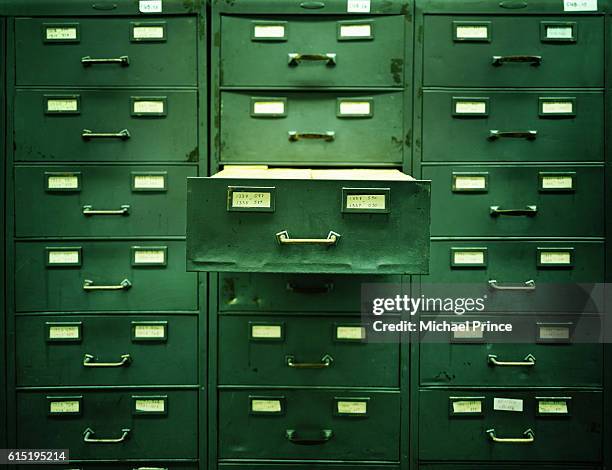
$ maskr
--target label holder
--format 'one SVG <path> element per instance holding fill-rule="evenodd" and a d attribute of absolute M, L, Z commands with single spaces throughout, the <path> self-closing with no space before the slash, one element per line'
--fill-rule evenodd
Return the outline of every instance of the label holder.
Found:
<path fill-rule="evenodd" d="M 471 268 L 486 269 L 488 265 L 488 247 L 450 247 L 450 267 L 454 269 L 460 268 Z M 457 255 L 459 253 L 482 253 L 483 261 L 482 263 L 472 262 L 461 263 L 456 261 Z"/>
<path fill-rule="evenodd" d="M 57 44 L 76 43 L 80 42 L 80 23 L 68 22 L 70 23 L 42 23 L 42 35 L 43 43 L 48 44 Z M 59 38 L 49 38 L 47 34 L 49 29 L 75 29 L 75 38 L 65 38 L 67 39 Z"/>
<path fill-rule="evenodd" d="M 169 329 L 168 321 L 131 321 L 131 338 L 132 342 L 167 342 L 168 336 L 168 327 Z M 144 326 L 163 327 L 163 336 L 137 336 L 137 327 Z"/>
<path fill-rule="evenodd" d="M 453 41 L 458 42 L 491 42 L 491 21 L 453 21 Z M 472 27 L 479 28 L 483 27 L 486 28 L 487 33 L 485 37 L 461 37 L 457 34 L 460 27 Z"/>
<path fill-rule="evenodd" d="M 168 260 L 168 246 L 131 246 L 130 250 L 131 254 L 131 265 L 136 268 L 149 267 L 166 267 Z M 157 261 L 137 262 L 136 257 L 138 252 L 142 252 L 143 251 L 154 251 L 163 252 L 163 261 Z"/>
<path fill-rule="evenodd" d="M 357 97 L 355 98 L 344 97 L 340 98 L 337 98 L 336 115 L 337 117 L 342 119 L 346 118 L 350 119 L 361 118 L 372 118 L 374 111 L 374 101 L 372 97 L 365 97 L 361 98 Z M 348 102 L 368 102 L 368 113 L 358 114 L 354 114 L 342 113 L 341 110 L 342 104 Z"/>
<path fill-rule="evenodd" d="M 540 192 L 576 192 L 576 172 L 538 172 L 538 184 Z M 545 188 L 545 178 L 556 177 L 560 178 L 569 177 L 571 178 L 571 187 Z"/>
<path fill-rule="evenodd" d="M 287 41 L 287 27 L 288 23 L 285 21 L 252 21 L 251 24 L 252 25 L 251 32 L 251 41 L 261 41 L 282 42 Z M 257 28 L 274 27 L 274 26 L 283 28 L 283 36 L 257 36 Z"/>
<path fill-rule="evenodd" d="M 373 21 L 369 20 L 364 20 L 360 21 L 355 20 L 351 21 L 337 21 L 337 41 L 363 41 L 374 40 L 374 28 Z M 353 26 L 369 26 L 369 35 L 359 35 L 355 36 L 343 35 L 342 32 L 343 27 L 349 27 Z"/>
<path fill-rule="evenodd" d="M 81 172 L 45 172 L 44 175 L 45 189 L 44 187 L 45 192 L 81 192 L 81 181 L 82 177 Z M 76 187 L 72 187 L 50 188 L 50 180 L 54 177 L 75 177 L 77 183 Z"/>
<path fill-rule="evenodd" d="M 250 116 L 253 118 L 283 118 L 287 116 L 288 103 L 286 97 L 251 97 L 250 106 Z M 257 103 L 261 103 L 264 102 L 272 102 L 283 103 L 283 113 L 262 113 L 255 110 Z"/>
<path fill-rule="evenodd" d="M 471 119 L 486 118 L 489 116 L 490 104 L 490 99 L 487 97 L 469 97 L 453 96 L 451 101 L 452 105 L 451 113 L 454 118 L 464 118 Z M 484 104 L 485 110 L 484 112 L 457 112 L 457 105 L 465 102 L 475 103 L 480 103 Z"/>
<path fill-rule="evenodd" d="M 390 188 L 356 188 L 342 187 L 342 204 L 341 213 L 355 213 L 370 214 L 375 213 L 382 214 L 386 214 L 390 213 Z M 347 202 L 349 196 L 384 196 L 384 207 L 382 208 L 377 207 L 373 208 L 369 208 L 365 207 L 361 208 L 349 208 Z"/>
<path fill-rule="evenodd" d="M 257 342 L 284 342 L 285 338 L 285 322 L 271 322 L 249 321 L 248 324 L 249 340 Z M 280 327 L 280 336 L 276 337 L 268 336 L 254 336 L 253 331 L 254 327 Z"/>
<path fill-rule="evenodd" d="M 361 344 L 365 344 L 367 336 L 367 330 L 366 326 L 360 323 L 334 323 L 332 331 L 332 341 L 337 342 L 346 343 Z M 361 337 L 357 338 L 339 337 L 339 328 L 359 329 Z"/>
<path fill-rule="evenodd" d="M 153 417 L 166 416 L 168 415 L 168 395 L 133 395 L 132 398 L 132 414 L 135 416 L 145 417 L 149 416 Z M 151 411 L 141 410 L 137 409 L 137 405 L 138 401 L 146 401 L 148 400 L 163 401 L 163 411 L 157 411 L 159 410 Z"/>
<path fill-rule="evenodd" d="M 536 414 L 537 417 L 554 418 L 570 418 L 572 415 L 571 411 L 571 407 L 572 397 L 534 397 L 537 403 Z M 542 402 L 564 402 L 568 412 L 542 412 L 540 406 Z"/>
<path fill-rule="evenodd" d="M 484 415 L 485 396 L 456 397 L 452 396 L 449 399 L 449 416 L 455 418 L 482 418 Z M 480 412 L 474 411 L 475 412 L 469 411 L 455 411 L 455 407 L 454 404 L 461 402 L 480 402 Z"/>
<path fill-rule="evenodd" d="M 83 395 L 77 395 L 73 396 L 46 396 L 48 405 L 47 410 L 48 416 L 56 418 L 81 416 L 82 415 L 83 401 Z M 51 402 L 78 402 L 78 411 L 58 412 L 51 412 Z"/>
<path fill-rule="evenodd" d="M 130 22 L 130 41 L 135 43 L 148 42 L 167 42 L 167 25 L 165 21 L 147 22 Z M 161 37 L 136 37 L 135 30 L 136 32 L 136 28 L 147 28 L 145 27 L 162 28 L 163 33 Z"/>
<path fill-rule="evenodd" d="M 539 97 L 538 104 L 538 109 L 539 117 L 543 119 L 565 119 L 572 118 L 576 117 L 576 97 Z M 545 112 L 544 109 L 546 103 L 558 103 L 556 102 L 571 103 L 572 112 Z"/>
<path fill-rule="evenodd" d="M 264 187 L 242 186 L 227 186 L 227 212 L 275 212 L 275 197 L 276 187 Z M 234 206 L 234 193 L 246 193 L 269 194 L 269 204 L 267 205 L 248 207 L 250 206 Z"/>
<path fill-rule="evenodd" d="M 333 415 L 339 417 L 355 419 L 364 419 L 369 417 L 370 406 L 369 405 L 370 401 L 370 397 L 334 397 L 333 402 Z M 339 407 L 341 402 L 358 403 L 365 403 L 365 413 L 358 412 L 360 413 L 340 412 Z"/>
<path fill-rule="evenodd" d="M 81 98 L 79 94 L 68 94 L 64 95 L 46 94 L 43 97 L 43 113 L 46 115 L 81 115 Z M 49 110 L 49 102 L 52 101 L 60 101 L 58 100 L 76 101 L 76 110 Z"/>
<path fill-rule="evenodd" d="M 83 325 L 81 321 L 75 322 L 45 322 L 45 338 L 46 342 L 50 342 L 55 343 L 59 342 L 63 343 L 67 342 L 74 343 L 74 342 L 78 343 L 82 342 L 83 337 L 82 328 L 83 330 Z M 52 327 L 60 327 L 75 328 L 77 332 L 77 337 L 71 338 L 64 337 L 62 338 L 51 338 Z"/>
<path fill-rule="evenodd" d="M 470 193 L 484 193 L 488 192 L 489 184 L 489 172 L 453 172 L 452 175 L 451 186 L 452 192 L 457 193 L 461 193 L 465 192 Z M 469 187 L 461 187 L 457 181 L 461 178 L 470 178 L 470 177 L 484 181 L 482 187 L 477 186 Z"/>
<path fill-rule="evenodd" d="M 133 117 L 156 118 L 165 118 L 168 113 L 168 109 L 167 96 L 130 96 L 130 115 Z M 163 102 L 163 111 L 159 112 L 139 112 L 135 111 L 135 107 L 136 103 L 145 101 L 158 102 Z"/>
<path fill-rule="evenodd" d="M 541 42 L 551 42 L 556 43 L 560 42 L 565 43 L 575 43 L 577 40 L 577 22 L 555 21 L 541 21 L 540 24 L 540 36 Z M 568 28 L 568 27 L 572 29 L 572 33 L 570 37 L 548 37 L 548 28 L 552 27 L 563 28 Z"/>
<path fill-rule="evenodd" d="M 574 323 L 570 322 L 561 323 L 537 322 L 535 334 L 536 334 L 536 343 L 547 344 L 572 344 L 573 342 L 572 338 L 573 336 Z M 542 328 L 562 328 L 568 330 L 568 338 L 542 338 Z"/>
<path fill-rule="evenodd" d="M 45 266 L 48 268 L 80 268 L 82 265 L 82 246 L 63 246 L 61 247 L 45 247 Z M 78 262 L 50 262 L 51 252 L 78 252 Z"/>
<path fill-rule="evenodd" d="M 132 192 L 164 192 L 168 190 L 167 179 L 168 181 L 168 173 L 165 171 L 153 171 L 149 172 L 131 172 L 130 177 L 131 182 L 130 183 Z M 163 177 L 163 187 L 137 187 L 136 179 L 140 176 L 144 176 Z"/>
<path fill-rule="evenodd" d="M 248 397 L 249 407 L 249 414 L 255 416 L 281 416 L 285 415 L 286 409 L 286 400 L 284 396 L 260 396 L 251 395 Z M 259 411 L 253 410 L 253 402 L 258 400 L 269 401 L 278 401 L 280 405 L 280 411 Z"/>
<path fill-rule="evenodd" d="M 536 252 L 536 264 L 538 268 L 543 269 L 551 268 L 556 269 L 560 268 L 571 269 L 574 267 L 575 249 L 572 247 L 537 247 Z M 556 262 L 550 263 L 542 262 L 542 253 L 567 253 L 569 256 L 569 263 L 561 262 Z"/>

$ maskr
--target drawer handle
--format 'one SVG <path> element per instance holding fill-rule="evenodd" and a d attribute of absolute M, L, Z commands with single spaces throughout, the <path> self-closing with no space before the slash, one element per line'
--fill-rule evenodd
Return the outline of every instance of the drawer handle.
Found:
<path fill-rule="evenodd" d="M 524 359 L 524 361 L 497 361 L 497 355 L 490 354 L 488 357 L 488 361 L 489 365 L 495 366 L 508 367 L 531 367 L 535 366 L 536 362 L 536 358 L 532 354 L 528 354 Z"/>
<path fill-rule="evenodd" d="M 82 134 L 82 138 L 87 141 L 96 138 L 107 139 L 111 139 L 115 138 L 125 140 L 130 139 L 131 135 L 128 129 L 124 129 L 116 133 L 97 133 L 92 131 L 88 129 L 83 129 Z"/>
<path fill-rule="evenodd" d="M 531 280 L 525 281 L 524 286 L 505 286 L 499 285 L 497 280 L 489 280 L 488 283 L 489 287 L 495 290 L 510 291 L 535 291 L 536 287 L 535 281 Z"/>
<path fill-rule="evenodd" d="M 326 238 L 320 239 L 302 238 L 296 238 L 292 239 L 286 230 L 279 232 L 275 235 L 279 244 L 283 245 L 288 244 L 295 244 L 299 245 L 306 244 L 319 244 L 323 245 L 330 246 L 336 245 L 341 237 L 341 235 L 335 232 L 330 231 Z"/>
<path fill-rule="evenodd" d="M 83 290 L 88 291 L 93 291 L 100 290 L 104 291 L 113 290 L 126 290 L 131 288 L 132 284 L 128 279 L 124 279 L 120 284 L 116 285 L 94 285 L 94 281 L 85 279 L 83 286 Z"/>
<path fill-rule="evenodd" d="M 498 206 L 490 206 L 490 214 L 493 218 L 501 215 L 510 216 L 523 216 L 532 217 L 537 215 L 537 205 L 528 205 L 523 209 L 503 209 Z"/>
<path fill-rule="evenodd" d="M 500 66 L 506 63 L 528 63 L 533 66 L 537 66 L 541 65 L 542 61 L 542 56 L 532 55 L 510 55 L 506 56 L 492 56 L 492 66 Z"/>
<path fill-rule="evenodd" d="M 295 358 L 294 356 L 286 356 L 286 362 L 287 366 L 291 368 L 302 369 L 320 369 L 327 368 L 332 365 L 333 359 L 330 355 L 326 354 L 321 358 L 321 362 L 317 363 L 298 363 L 294 362 Z"/>
<path fill-rule="evenodd" d="M 84 67 L 88 67 L 92 65 L 103 64 L 118 64 L 122 66 L 129 66 L 129 56 L 121 56 L 117 58 L 93 58 L 90 56 L 82 57 L 81 62 Z"/>
<path fill-rule="evenodd" d="M 527 437 L 519 438 L 501 438 L 497 437 L 495 433 L 495 429 L 490 429 L 484 432 L 489 436 L 491 441 L 498 443 L 521 444 L 529 444 L 535 442 L 535 434 L 532 429 L 527 429 L 523 435 Z"/>
<path fill-rule="evenodd" d="M 83 215 L 87 216 L 98 215 L 129 215 L 130 205 L 122 205 L 120 209 L 114 210 L 94 210 L 92 205 L 84 205 L 82 211 Z"/>
<path fill-rule="evenodd" d="M 300 133 L 296 131 L 288 131 L 288 140 L 291 142 L 296 142 L 302 140 L 322 140 L 326 142 L 331 142 L 335 140 L 335 132 L 331 131 L 320 133 Z"/>
<path fill-rule="evenodd" d="M 321 437 L 317 439 L 312 439 L 302 438 L 298 437 L 296 430 L 290 429 L 286 429 L 286 438 L 292 443 L 298 445 L 321 445 L 325 444 L 330 441 L 333 436 L 333 431 L 331 430 L 325 429 L 321 431 Z"/>
<path fill-rule="evenodd" d="M 95 435 L 95 433 L 92 429 L 88 428 L 83 432 L 84 438 L 84 442 L 89 443 L 102 443 L 107 444 L 120 443 L 125 441 L 130 433 L 130 429 L 125 428 L 121 430 L 123 435 L 119 438 L 92 438 L 91 436 Z"/>
<path fill-rule="evenodd" d="M 334 288 L 334 282 L 329 282 L 319 286 L 300 286 L 291 282 L 287 282 L 286 286 L 286 290 L 290 292 L 302 294 L 323 294 L 330 293 Z"/>
<path fill-rule="evenodd" d="M 120 356 L 122 361 L 112 363 L 94 362 L 96 357 L 90 354 L 85 354 L 83 360 L 83 367 L 118 367 L 129 366 L 132 360 L 130 354 L 125 354 Z"/>
<path fill-rule="evenodd" d="M 517 131 L 510 131 L 490 130 L 488 139 L 493 141 L 502 138 L 520 138 L 530 140 L 535 140 L 538 134 L 537 130 Z"/>
<path fill-rule="evenodd" d="M 295 66 L 299 65 L 303 61 L 310 61 L 325 62 L 327 66 L 336 66 L 336 53 L 314 54 L 288 53 L 288 66 Z"/>

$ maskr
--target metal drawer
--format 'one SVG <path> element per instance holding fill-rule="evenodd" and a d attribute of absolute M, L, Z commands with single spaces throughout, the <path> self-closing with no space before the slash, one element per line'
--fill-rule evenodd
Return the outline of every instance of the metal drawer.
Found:
<path fill-rule="evenodd" d="M 43 236 L 47 237 L 82 236 L 90 237 L 127 236 L 184 236 L 186 224 L 186 191 L 187 177 L 197 175 L 197 167 L 179 166 L 16 166 L 15 173 L 16 236 L 21 237 Z"/>
<path fill-rule="evenodd" d="M 198 107 L 196 91 L 178 91 L 142 89 L 128 91 L 118 90 L 91 90 L 70 88 L 72 89 L 18 90 L 15 97 L 14 123 L 15 161 L 55 162 L 102 162 L 161 161 L 198 162 Z M 54 135 L 62 138 L 49 138 Z"/>
<path fill-rule="evenodd" d="M 188 269 L 197 271 L 368 274 L 413 274 L 427 272 L 429 240 L 429 181 L 376 179 L 376 173 L 402 175 L 397 171 L 373 170 L 321 170 L 327 179 L 311 179 L 308 175 L 317 174 L 316 170 L 268 170 L 233 173 L 230 169 L 226 177 L 188 178 L 188 219 L 187 230 Z"/>
<path fill-rule="evenodd" d="M 185 385 L 198 383 L 198 360 L 197 317 L 176 315 L 168 316 L 89 316 L 71 315 L 67 316 L 21 316 L 16 318 L 16 362 L 17 386 L 28 386 L 135 385 Z"/>
<path fill-rule="evenodd" d="M 58 311 L 63 313 L 73 311 L 139 311 L 144 312 L 192 310 L 197 309 L 197 275 L 185 272 L 185 241 L 147 241 L 95 241 L 89 242 L 73 241 L 17 242 L 15 246 L 15 281 L 16 311 L 21 312 Z"/>
<path fill-rule="evenodd" d="M 123 18 L 51 18 L 17 18 L 15 22 L 16 85 L 27 85 L 148 86 L 197 86 L 196 66 L 197 22 L 196 17 L 156 18 L 149 17 Z M 181 60 L 176 60 L 176 51 L 180 51 Z"/>

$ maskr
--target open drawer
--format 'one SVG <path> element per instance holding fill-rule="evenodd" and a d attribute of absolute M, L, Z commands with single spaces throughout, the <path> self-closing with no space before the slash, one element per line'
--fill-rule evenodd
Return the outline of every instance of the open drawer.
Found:
<path fill-rule="evenodd" d="M 211 177 L 188 178 L 188 198 L 187 253 L 188 271 L 308 273 L 417 274 L 428 272 L 430 208 L 430 182 L 417 180 L 396 170 L 357 170 L 269 169 L 265 167 L 236 166 L 228 168 Z"/>

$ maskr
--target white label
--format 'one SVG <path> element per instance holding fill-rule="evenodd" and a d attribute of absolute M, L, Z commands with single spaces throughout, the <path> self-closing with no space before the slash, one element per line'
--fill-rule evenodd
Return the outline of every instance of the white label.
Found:
<path fill-rule="evenodd" d="M 164 26 L 158 26 L 133 26 L 133 39 L 164 39 Z"/>
<path fill-rule="evenodd" d="M 78 176 L 74 175 L 57 175 L 53 176 L 49 176 L 47 180 L 47 185 L 48 189 L 78 189 L 79 185 L 79 180 Z"/>
<path fill-rule="evenodd" d="M 365 24 L 361 25 L 340 25 L 340 38 L 360 38 L 364 37 L 368 38 L 372 36 L 372 29 L 370 24 Z"/>
<path fill-rule="evenodd" d="M 368 101 L 341 101 L 340 104 L 339 111 L 340 115 L 359 116 L 367 116 L 371 114 L 371 103 Z"/>
<path fill-rule="evenodd" d="M 49 339 L 79 339 L 80 335 L 80 330 L 79 326 L 75 325 L 56 325 L 49 327 Z"/>
<path fill-rule="evenodd" d="M 139 0 L 139 11 L 142 13 L 162 13 L 162 0 Z"/>
<path fill-rule="evenodd" d="M 455 104 L 455 114 L 486 114 L 486 102 L 480 101 L 457 101 Z"/>
<path fill-rule="evenodd" d="M 236 191 L 232 193 L 232 207 L 237 208 L 271 208 L 271 194 L 267 192 Z"/>
<path fill-rule="evenodd" d="M 141 250 L 139 249 L 134 251 L 134 264 L 165 264 L 165 250 L 158 249 L 156 250 Z"/>
<path fill-rule="evenodd" d="M 573 102 L 569 101 L 562 101 L 554 102 L 542 102 L 542 113 L 545 114 L 573 113 Z"/>
<path fill-rule="evenodd" d="M 77 27 L 46 27 L 46 40 L 77 40 Z"/>
<path fill-rule="evenodd" d="M 464 176 L 454 175 L 454 189 L 486 189 L 486 176 L 470 176 L 468 175 Z"/>
<path fill-rule="evenodd" d="M 465 264 L 473 265 L 474 264 L 484 265 L 485 255 L 483 251 L 453 251 L 453 262 L 458 265 Z"/>
<path fill-rule="evenodd" d="M 566 251 L 540 251 L 540 264 L 544 265 L 549 264 L 556 264 L 571 265 L 571 253 Z"/>
<path fill-rule="evenodd" d="M 370 13 L 370 0 L 347 0 L 347 12 L 362 13 Z"/>
<path fill-rule="evenodd" d="M 254 412 L 273 413 L 277 413 L 282 411 L 281 402 L 280 400 L 253 399 L 251 402 L 251 410 Z"/>
<path fill-rule="evenodd" d="M 161 413 L 165 412 L 165 399 L 135 399 L 135 411 Z"/>
<path fill-rule="evenodd" d="M 337 401 L 337 412 L 343 414 L 367 414 L 367 401 Z"/>
<path fill-rule="evenodd" d="M 47 111 L 52 112 L 74 112 L 78 111 L 78 99 L 47 99 Z"/>
<path fill-rule="evenodd" d="M 134 175 L 133 185 L 134 189 L 165 189 L 165 175 Z"/>
<path fill-rule="evenodd" d="M 79 264 L 79 251 L 75 250 L 65 251 L 48 251 L 48 264 Z"/>
<path fill-rule="evenodd" d="M 539 338 L 547 340 L 566 340 L 570 339 L 570 331 L 569 327 L 557 326 L 539 326 Z"/>
<path fill-rule="evenodd" d="M 484 332 L 482 328 L 475 328 L 472 326 L 465 329 L 458 329 L 455 331 L 453 331 L 453 338 L 459 340 L 476 339 L 480 339 L 484 338 Z"/>
<path fill-rule="evenodd" d="M 546 26 L 546 37 L 552 39 L 573 39 L 573 28 L 570 26 Z"/>
<path fill-rule="evenodd" d="M 164 114 L 164 100 L 145 100 L 141 101 L 139 100 L 133 102 L 133 112 L 140 114 L 152 113 L 157 114 Z"/>
<path fill-rule="evenodd" d="M 254 38 L 285 38 L 285 25 L 255 25 L 253 34 Z"/>
<path fill-rule="evenodd" d="M 376 195 L 358 194 L 360 195 L 346 195 L 346 209 L 367 209 L 382 210 L 386 209 L 386 199 L 384 194 Z"/>
<path fill-rule="evenodd" d="M 542 176 L 542 189 L 573 189 L 573 177 L 569 175 L 564 176 Z"/>
<path fill-rule="evenodd" d="M 523 401 L 524 400 L 520 399 L 495 398 L 494 399 L 494 410 L 504 411 L 523 412 Z"/>
<path fill-rule="evenodd" d="M 251 338 L 274 339 L 278 339 L 282 338 L 282 329 L 281 325 L 252 325 L 251 330 Z"/>
<path fill-rule="evenodd" d="M 277 115 L 285 113 L 285 101 L 255 101 L 253 105 L 253 113 L 257 115 Z"/>
<path fill-rule="evenodd" d="M 456 37 L 459 39 L 488 39 L 488 26 L 477 25 L 471 26 L 467 26 L 457 26 L 456 31 Z"/>
<path fill-rule="evenodd" d="M 564 11 L 597 11 L 597 0 L 563 0 Z"/>
<path fill-rule="evenodd" d="M 166 335 L 165 334 L 165 325 L 134 325 L 134 339 L 164 339 Z"/>
<path fill-rule="evenodd" d="M 366 335 L 365 327 L 360 326 L 338 326 L 336 329 L 336 338 L 339 339 L 358 340 L 365 339 Z"/>
<path fill-rule="evenodd" d="M 50 404 L 50 410 L 49 408 L 50 413 L 78 413 L 80 410 L 80 400 L 71 400 L 69 401 L 50 401 L 49 406 Z"/>
<path fill-rule="evenodd" d="M 563 400 L 540 400 L 538 403 L 538 412 L 542 414 L 568 414 L 568 406 L 567 401 Z"/>
<path fill-rule="evenodd" d="M 461 400 L 459 401 L 453 401 L 452 403 L 453 413 L 482 413 L 482 402 L 479 400 Z"/>

